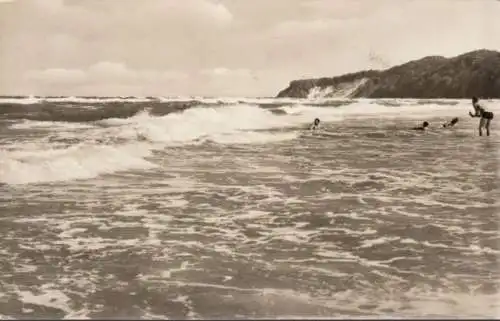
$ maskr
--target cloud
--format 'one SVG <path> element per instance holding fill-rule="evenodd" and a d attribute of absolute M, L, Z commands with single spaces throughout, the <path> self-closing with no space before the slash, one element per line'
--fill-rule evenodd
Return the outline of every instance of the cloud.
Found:
<path fill-rule="evenodd" d="M 232 14 L 225 6 L 220 3 L 209 0 L 143 0 L 139 6 L 135 0 L 104 0 L 100 1 L 88 0 L 67 1 L 61 0 L 19 0 L 11 13 L 10 24 L 11 30 L 17 34 L 27 32 L 37 34 L 65 33 L 87 40 L 97 39 L 111 35 L 121 37 L 127 36 L 132 39 L 138 36 L 145 37 L 151 36 L 156 37 L 162 34 L 177 34 L 182 33 L 182 27 L 193 28 L 206 32 L 213 28 L 222 28 L 228 26 L 233 20 Z"/>
<path fill-rule="evenodd" d="M 220 26 L 224 26 L 230 24 L 233 20 L 233 15 L 224 5 L 220 3 L 216 3 L 209 1 L 195 1 L 192 5 L 194 6 L 193 11 L 200 15 L 198 16 L 204 17 L 208 17 Z M 177 5 L 179 2 L 176 0 Z"/>
<path fill-rule="evenodd" d="M 301 3 L 301 7 L 306 10 L 309 10 L 315 17 L 322 18 L 327 17 L 330 19 L 341 19 L 362 18 L 370 15 L 377 11 L 385 9 L 387 5 L 391 5 L 390 1 L 384 0 L 369 1 L 363 0 L 338 1 L 316 0 L 309 0 Z"/>
<path fill-rule="evenodd" d="M 217 68 L 209 69 L 205 69 L 200 72 L 203 75 L 208 76 L 229 77 L 252 77 L 252 71 L 248 69 L 240 68 L 235 69 L 231 69 L 224 67 L 215 67 Z"/>
<path fill-rule="evenodd" d="M 106 62 L 100 62 L 96 64 L 91 66 L 88 71 L 91 77 L 94 77 L 100 80 L 107 80 L 111 81 L 116 80 L 126 80 L 130 78 L 137 76 L 137 72 L 130 71 L 124 64 L 113 62 L 104 61 Z"/>
<path fill-rule="evenodd" d="M 43 92 L 47 95 L 58 95 L 62 94 L 71 95 L 212 95 L 217 91 L 222 95 L 238 95 L 243 96 L 248 91 L 248 87 L 255 86 L 262 78 L 273 79 L 264 71 L 254 72 L 244 68 L 231 69 L 224 67 L 218 67 L 210 69 L 204 69 L 192 74 L 174 70 L 134 70 L 119 62 L 104 61 L 92 65 L 84 69 L 69 69 L 53 68 L 26 72 L 23 77 L 33 92 Z M 231 83 L 232 87 L 227 87 L 227 83 Z M 52 90 L 56 87 L 58 91 Z"/>
<path fill-rule="evenodd" d="M 104 61 L 92 65 L 85 69 L 69 69 L 53 68 L 28 71 L 23 75 L 23 79 L 33 91 L 42 91 L 50 95 L 62 94 L 50 89 L 54 87 L 60 90 L 62 87 L 66 94 L 71 95 L 93 95 L 97 94 L 106 95 L 149 95 L 172 94 L 167 86 L 177 87 L 175 90 L 180 90 L 179 85 L 188 78 L 188 74 L 177 71 L 135 70 L 128 68 L 124 63 Z M 132 90 L 127 93 L 123 91 L 125 89 Z"/>
<path fill-rule="evenodd" d="M 147 96 L 196 95 L 211 96 L 215 92 L 224 96 L 245 96 L 248 88 L 256 86 L 260 83 L 265 82 L 269 85 L 276 81 L 272 70 L 264 70 L 254 71 L 243 68 L 232 69 L 224 67 L 219 67 L 208 69 L 204 69 L 192 74 L 174 70 L 148 70 L 144 69 L 136 70 L 129 68 L 124 63 L 104 61 L 92 65 L 84 69 L 68 69 L 54 68 L 28 71 L 24 74 L 23 79 L 32 92 L 41 92 L 45 95 L 129 95 Z M 230 88 L 226 85 L 231 82 Z"/>
<path fill-rule="evenodd" d="M 352 22 L 332 19 L 316 19 L 314 20 L 301 21 L 295 20 L 282 22 L 273 27 L 270 34 L 274 38 L 291 38 L 317 36 L 324 36 L 330 33 L 347 31 L 352 26 Z"/>
<path fill-rule="evenodd" d="M 135 94 L 272 95 L 293 79 L 308 77 L 331 76 L 368 68 L 383 68 L 427 55 L 454 55 L 480 48 L 500 49 L 500 3 L 496 1 L 422 0 L 417 1 L 385 0 L 261 0 L 244 1 L 222 0 L 22 0 L 3 5 L 0 12 L 0 90 L 5 93 L 22 92 L 43 94 L 82 93 L 107 95 L 128 90 Z"/>
<path fill-rule="evenodd" d="M 138 5 L 136 0 L 91 0 L 79 1 L 45 0 L 20 0 L 7 12 L 0 12 L 0 23 L 3 23 L 0 42 L 0 64 L 5 64 L 11 69 L 22 61 L 21 69 L 58 68 L 82 67 L 99 61 L 112 60 L 120 60 L 133 67 L 169 69 L 178 68 L 190 68 L 194 64 L 186 58 L 195 55 L 209 56 L 202 51 L 218 46 L 216 40 L 224 33 L 229 32 L 229 27 L 233 21 L 233 14 L 221 3 L 209 0 L 144 0 Z"/>
<path fill-rule="evenodd" d="M 441 55 L 450 56 L 481 48 L 500 48 L 500 25 L 493 23 L 495 15 L 499 13 L 500 6 L 492 2 L 480 1 L 458 1 L 436 0 L 401 1 L 396 4 L 393 0 L 371 1 L 353 0 L 349 2 L 345 1 L 314 0 L 301 3 L 304 8 L 315 13 L 313 18 L 301 20 L 297 19 L 279 22 L 271 29 L 270 34 L 275 40 L 270 46 L 275 51 L 285 51 L 289 52 L 280 63 L 292 64 L 294 59 L 299 64 L 304 66 L 303 74 L 330 75 L 370 68 L 384 68 L 428 55 Z M 307 62 L 303 63 L 299 59 L 307 56 Z M 313 50 L 309 48 L 321 48 L 321 50 Z M 467 20 L 474 23 L 463 23 Z M 492 35 L 497 35 L 496 41 Z"/>
<path fill-rule="evenodd" d="M 71 69 L 51 68 L 53 69 L 39 70 L 29 71 L 25 74 L 25 78 L 30 81 L 49 83 L 80 83 L 86 80 L 86 73 L 83 71 L 75 69 Z"/>

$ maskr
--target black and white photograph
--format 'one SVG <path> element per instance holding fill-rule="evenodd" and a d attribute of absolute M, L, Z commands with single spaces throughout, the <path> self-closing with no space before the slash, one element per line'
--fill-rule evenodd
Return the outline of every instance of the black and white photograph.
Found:
<path fill-rule="evenodd" d="M 500 317 L 500 0 L 0 0 L 0 319 L 203 319 L 496 318 Z"/>

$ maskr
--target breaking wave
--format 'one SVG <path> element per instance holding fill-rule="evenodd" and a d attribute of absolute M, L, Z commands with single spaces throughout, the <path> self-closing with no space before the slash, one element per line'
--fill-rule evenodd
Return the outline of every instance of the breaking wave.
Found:
<path fill-rule="evenodd" d="M 355 122 L 358 117 L 380 118 L 401 118 L 418 119 L 464 113 L 467 107 L 462 102 L 446 101 L 422 102 L 413 100 L 376 100 L 313 100 L 307 101 L 295 100 L 293 104 L 279 99 L 253 99 L 254 104 L 238 103 L 220 98 L 215 101 L 171 100 L 146 104 L 138 98 L 79 99 L 71 98 L 45 99 L 45 103 L 25 104 L 26 99 L 33 101 L 39 98 L 17 98 L 17 104 L 0 104 L 0 112 L 4 117 L 7 132 L 15 131 L 17 140 L 1 139 L 0 144 L 4 152 L 0 157 L 0 183 L 19 184 L 91 178 L 101 175 L 136 169 L 147 169 L 155 167 L 148 159 L 154 152 L 179 145 L 212 143 L 224 145 L 233 144 L 269 144 L 299 138 L 314 118 L 318 117 L 334 131 L 336 126 L 342 126 L 343 121 Z"/>

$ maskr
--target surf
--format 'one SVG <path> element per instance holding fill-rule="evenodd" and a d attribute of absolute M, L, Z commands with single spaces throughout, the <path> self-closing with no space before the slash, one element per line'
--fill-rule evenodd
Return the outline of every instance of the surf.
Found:
<path fill-rule="evenodd" d="M 25 150 L 15 150 L 3 152 L 0 158 L 0 182 L 13 185 L 35 183 L 65 181 L 94 178 L 104 174 L 111 174 L 119 171 L 152 169 L 157 166 L 144 158 L 151 155 L 151 150 L 148 146 L 139 144 L 131 144 L 118 146 L 81 144 L 64 148 L 52 148 L 44 146 L 35 149 Z"/>

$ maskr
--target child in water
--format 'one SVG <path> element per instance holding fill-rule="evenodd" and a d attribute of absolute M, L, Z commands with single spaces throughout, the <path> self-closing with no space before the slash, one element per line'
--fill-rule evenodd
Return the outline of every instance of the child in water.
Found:
<path fill-rule="evenodd" d="M 319 129 L 320 120 L 319 118 L 315 118 L 314 122 L 313 123 L 310 127 L 310 130 L 314 130 Z"/>
<path fill-rule="evenodd" d="M 420 126 L 412 128 L 414 130 L 422 130 L 422 131 L 426 129 L 429 125 L 430 124 L 426 121 L 424 121 L 422 125 L 423 126 Z"/>
<path fill-rule="evenodd" d="M 449 127 L 453 127 L 458 121 L 459 120 L 458 117 L 456 117 L 454 118 L 450 121 L 451 122 L 445 123 L 443 125 L 444 128 Z"/>

